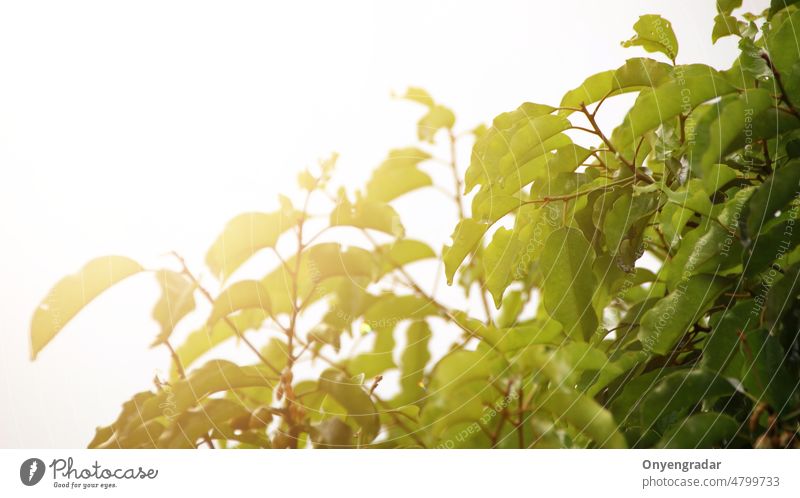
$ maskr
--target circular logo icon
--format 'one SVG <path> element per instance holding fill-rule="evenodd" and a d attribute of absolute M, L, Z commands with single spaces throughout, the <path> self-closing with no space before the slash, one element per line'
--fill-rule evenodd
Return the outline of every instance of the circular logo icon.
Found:
<path fill-rule="evenodd" d="M 40 482 L 45 472 L 45 464 L 41 459 L 35 458 L 29 458 L 23 462 L 20 468 L 20 478 L 23 484 L 27 486 L 33 486 Z"/>

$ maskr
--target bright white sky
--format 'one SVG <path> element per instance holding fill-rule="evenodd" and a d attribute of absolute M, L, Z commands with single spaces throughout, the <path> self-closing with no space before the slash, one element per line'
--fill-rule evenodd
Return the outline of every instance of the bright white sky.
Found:
<path fill-rule="evenodd" d="M 336 150 L 341 154 L 339 173 L 356 187 L 392 148 L 413 144 L 420 107 L 390 99 L 390 93 L 421 85 L 457 112 L 459 129 L 468 129 L 526 101 L 557 104 L 562 94 L 592 73 L 620 66 L 626 57 L 642 55 L 642 50 L 621 48 L 639 14 L 659 13 L 672 21 L 680 43 L 679 62 L 704 62 L 725 68 L 735 55 L 735 42 L 729 38 L 712 47 L 710 37 L 715 2 L 711 0 L 609 1 L 401 1 L 189 2 L 29 1 L 0 3 L 0 231 L 0 447 L 83 447 L 97 426 L 114 420 L 124 399 L 149 386 L 155 372 L 168 366 L 166 351 L 146 349 L 158 330 L 148 314 L 158 294 L 152 277 L 132 279 L 96 301 L 54 340 L 32 364 L 29 359 L 28 326 L 34 308 L 56 280 L 99 254 L 126 254 L 150 263 L 174 248 L 198 267 L 207 247 L 228 219 L 245 210 L 272 210 L 277 192 L 293 191 L 297 170 Z M 420 236 L 441 245 L 452 231 L 452 220 L 436 221 L 418 204 L 416 220 L 425 219 Z M 763 8 L 767 1 L 747 3 Z"/>

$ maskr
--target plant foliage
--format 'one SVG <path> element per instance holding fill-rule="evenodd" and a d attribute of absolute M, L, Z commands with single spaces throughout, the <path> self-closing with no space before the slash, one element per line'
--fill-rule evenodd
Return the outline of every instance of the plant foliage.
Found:
<path fill-rule="evenodd" d="M 742 2 L 719 2 L 711 39 L 737 37 L 741 52 L 728 70 L 678 62 L 678 41 L 669 22 L 658 15 L 641 16 L 625 46 L 644 48 L 651 56 L 630 58 L 617 68 L 588 77 L 554 106 L 527 102 L 474 130 L 457 134 L 455 114 L 421 89 L 412 88 L 402 97 L 425 108 L 416 128 L 421 145 L 392 150 L 360 191 L 335 187 L 335 157 L 299 174 L 300 202 L 282 196 L 277 211 L 244 213 L 230 220 L 207 252 L 206 263 L 214 281 L 203 281 L 176 255 L 175 265 L 152 270 L 121 256 L 100 257 L 57 284 L 36 311 L 30 328 L 34 358 L 76 313 L 106 289 L 139 272 L 155 274 L 162 292 L 152 313 L 161 328 L 154 343 L 171 351 L 172 375 L 126 401 L 117 419 L 99 430 L 89 447 L 166 448 L 199 446 L 296 448 L 391 447 L 615 448 L 634 447 L 797 447 L 800 418 L 800 287 L 800 247 L 800 58 L 796 35 L 800 12 L 795 2 L 775 2 L 762 13 L 734 15 Z M 400 219 L 395 200 L 434 187 L 446 192 L 458 215 L 450 243 L 440 249 L 406 236 L 407 226 L 427 220 Z M 464 288 L 463 302 L 448 305 L 414 269 L 416 265 L 440 262 L 448 283 Z M 632 104 L 616 128 L 604 129 L 597 123 L 604 103 L 625 93 Z M 214 358 L 216 346 L 237 340 L 253 360 L 242 364 Z M 256 253 L 268 253 L 275 263 L 254 279 L 236 277 Z M 175 324 L 200 312 L 203 324 L 173 348 Z M 454 153 L 461 140 L 474 140 L 468 168 L 461 172 Z M 436 169 L 453 175 L 453 184 L 435 185 Z M 473 302 L 482 304 L 478 311 L 464 311 Z"/>

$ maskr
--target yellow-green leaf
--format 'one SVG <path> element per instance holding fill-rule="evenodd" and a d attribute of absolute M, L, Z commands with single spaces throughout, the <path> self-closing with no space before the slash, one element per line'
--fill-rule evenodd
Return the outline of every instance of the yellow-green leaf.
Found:
<path fill-rule="evenodd" d="M 212 327 L 220 320 L 235 312 L 248 309 L 259 309 L 268 312 L 271 310 L 270 296 L 268 292 L 261 282 L 253 280 L 238 281 L 227 288 L 215 299 L 211 314 L 208 320 L 208 326 Z"/>
<path fill-rule="evenodd" d="M 269 213 L 250 212 L 239 215 L 228 222 L 223 231 L 213 243 L 206 256 L 206 262 L 209 268 L 216 277 L 222 280 L 227 278 L 255 253 L 264 248 L 274 247 L 282 233 L 296 225 L 298 216 L 285 210 Z"/>
<path fill-rule="evenodd" d="M 331 212 L 330 221 L 331 226 L 351 226 L 360 228 L 377 230 L 401 238 L 404 234 L 404 228 L 397 212 L 387 203 L 367 200 L 360 197 L 356 199 L 355 203 L 351 203 L 344 193 L 340 191 L 340 196 L 335 209 Z"/>
<path fill-rule="evenodd" d="M 161 290 L 161 296 L 153 310 L 153 317 L 159 324 L 161 329 L 152 346 L 158 345 L 166 341 L 179 321 L 189 313 L 195 309 L 194 292 L 197 286 L 194 282 L 183 274 L 167 270 L 161 270 L 156 273 L 156 277 Z"/>
<path fill-rule="evenodd" d="M 347 410 L 347 415 L 355 421 L 361 428 L 361 442 L 370 443 L 377 435 L 380 428 L 380 421 L 376 407 L 360 383 L 348 378 L 338 370 L 330 369 L 322 373 L 319 382 L 319 388 L 334 399 L 337 403 Z"/>
<path fill-rule="evenodd" d="M 31 328 L 31 337 L 32 359 L 36 358 L 38 354 L 79 311 L 104 291 L 120 281 L 143 270 L 137 262 L 123 256 L 107 256 L 92 260 L 77 272 L 62 279 L 54 286 L 37 308 L 32 319 Z"/>
<path fill-rule="evenodd" d="M 469 254 L 475 251 L 482 238 L 489 226 L 487 223 L 482 223 L 469 218 L 461 221 L 457 226 L 452 236 L 452 245 L 444 247 L 442 253 L 448 285 L 452 285 L 454 275 L 458 268 Z"/>
<path fill-rule="evenodd" d="M 674 62 L 678 53 L 678 43 L 670 22 L 659 15 L 648 14 L 640 16 L 638 21 L 634 24 L 634 28 L 636 35 L 627 41 L 621 42 L 624 47 L 640 46 L 648 52 L 659 52 L 665 54 L 668 58 Z"/>
<path fill-rule="evenodd" d="M 417 148 L 410 147 L 390 151 L 388 157 L 374 170 L 370 179 L 367 183 L 365 196 L 367 200 L 372 201 L 388 202 L 409 192 L 420 188 L 432 185 L 432 181 L 429 175 L 418 169 L 418 164 L 431 158 L 429 154 Z"/>

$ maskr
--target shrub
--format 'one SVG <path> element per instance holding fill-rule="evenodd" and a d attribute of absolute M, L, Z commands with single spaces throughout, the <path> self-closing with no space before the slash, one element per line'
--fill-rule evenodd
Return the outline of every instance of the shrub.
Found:
<path fill-rule="evenodd" d="M 333 188 L 335 156 L 300 174 L 301 202 L 282 197 L 278 211 L 245 213 L 232 219 L 207 251 L 206 263 L 216 282 L 204 283 L 176 254 L 174 267 L 150 270 L 122 255 L 94 259 L 76 274 L 59 281 L 34 314 L 31 330 L 34 357 L 82 307 L 109 287 L 134 274 L 152 272 L 163 291 L 152 313 L 161 330 L 153 344 L 169 348 L 173 364 L 170 379 L 156 379 L 154 390 L 134 394 L 111 425 L 99 429 L 89 447 L 375 447 L 798 447 L 800 359 L 799 324 L 800 228 L 795 228 L 800 201 L 800 68 L 794 26 L 800 25 L 800 10 L 793 6 L 734 16 L 741 2 L 719 2 L 711 39 L 732 36 L 739 38 L 740 54 L 727 71 L 700 64 L 676 64 L 679 46 L 669 22 L 657 15 L 641 16 L 626 46 L 639 46 L 654 56 L 630 58 L 621 67 L 593 75 L 565 95 L 557 107 L 529 102 L 496 117 L 491 126 L 456 134 L 454 113 L 414 87 L 404 97 L 426 108 L 417 128 L 421 145 L 392 151 L 360 191 Z M 440 251 L 406 236 L 403 223 L 426 223 L 426 219 L 400 220 L 392 202 L 435 183 L 423 165 L 452 169 L 453 184 L 436 187 L 450 192 L 460 216 L 450 243 Z M 442 262 L 447 282 L 464 288 L 461 306 L 449 306 L 408 268 L 423 260 Z M 617 128 L 603 131 L 596 118 L 607 100 L 630 92 L 636 99 Z M 251 351 L 251 365 L 216 358 L 197 366 L 219 344 L 236 339 Z M 257 279 L 236 279 L 237 269 L 257 252 L 271 252 L 276 266 Z M 173 349 L 175 323 L 192 313 L 207 313 L 206 323 Z M 474 140 L 470 163 L 463 176 L 454 158 L 457 140 Z M 454 154 L 442 162 L 426 150 L 436 143 Z M 484 306 L 477 318 L 464 311 L 468 297 Z M 451 346 L 444 356 L 429 345 L 434 337 Z M 358 233 L 358 244 L 341 245 L 344 230 Z"/>

